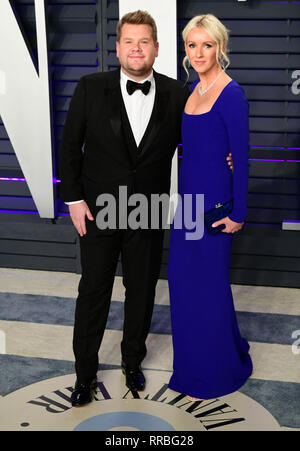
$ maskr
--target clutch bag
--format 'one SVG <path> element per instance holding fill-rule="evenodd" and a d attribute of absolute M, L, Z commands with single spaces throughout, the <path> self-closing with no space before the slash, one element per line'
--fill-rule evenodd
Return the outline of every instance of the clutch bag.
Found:
<path fill-rule="evenodd" d="M 217 221 L 226 217 L 232 212 L 233 208 L 233 200 L 231 200 L 223 204 L 219 203 L 215 205 L 215 208 L 211 209 L 204 213 L 204 222 L 206 226 L 208 233 L 215 235 L 225 228 L 225 224 L 222 224 L 216 227 L 212 227 L 212 224 Z"/>

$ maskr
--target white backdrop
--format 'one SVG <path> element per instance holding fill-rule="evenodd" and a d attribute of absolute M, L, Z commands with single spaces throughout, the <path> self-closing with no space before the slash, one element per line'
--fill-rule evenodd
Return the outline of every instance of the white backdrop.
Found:
<path fill-rule="evenodd" d="M 44 0 L 35 0 L 35 9 L 39 70 L 38 74 L 32 61 L 18 24 L 10 4 L 9 0 L 1 0 L 0 9 L 0 113 L 16 155 L 36 206 L 41 217 L 54 218 L 52 148 L 49 89 L 47 43 Z"/>

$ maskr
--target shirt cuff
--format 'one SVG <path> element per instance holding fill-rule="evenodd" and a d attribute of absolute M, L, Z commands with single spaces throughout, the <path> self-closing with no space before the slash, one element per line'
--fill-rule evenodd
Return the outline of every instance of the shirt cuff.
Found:
<path fill-rule="evenodd" d="M 65 202 L 65 204 L 69 206 L 75 204 L 80 203 L 85 201 L 83 200 L 77 200 L 79 201 Z"/>

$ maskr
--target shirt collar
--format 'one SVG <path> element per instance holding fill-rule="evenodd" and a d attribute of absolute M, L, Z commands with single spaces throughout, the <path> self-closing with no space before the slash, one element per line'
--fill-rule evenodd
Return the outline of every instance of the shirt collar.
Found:
<path fill-rule="evenodd" d="M 120 73 L 120 79 L 122 83 L 126 84 L 127 83 L 127 79 L 128 80 L 136 81 L 126 75 L 121 68 Z M 139 82 L 139 83 L 143 83 L 147 81 L 150 81 L 152 87 L 154 80 L 153 69 L 151 73 L 147 78 L 146 78 L 140 81 Z"/>

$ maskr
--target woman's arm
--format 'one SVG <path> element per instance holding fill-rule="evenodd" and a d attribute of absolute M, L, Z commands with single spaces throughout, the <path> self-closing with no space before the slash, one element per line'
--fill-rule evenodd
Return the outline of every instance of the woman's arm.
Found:
<path fill-rule="evenodd" d="M 248 184 L 249 170 L 249 105 L 242 88 L 238 85 L 229 90 L 224 100 L 220 106 L 220 111 L 226 127 L 229 145 L 229 149 L 232 155 L 233 167 L 233 210 L 229 217 L 232 221 L 238 223 L 243 223 L 246 217 L 247 209 Z"/>

